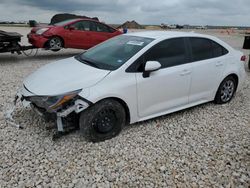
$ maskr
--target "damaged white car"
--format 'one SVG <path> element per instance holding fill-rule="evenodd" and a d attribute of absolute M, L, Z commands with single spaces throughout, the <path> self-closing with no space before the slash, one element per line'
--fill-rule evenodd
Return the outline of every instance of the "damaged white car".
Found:
<path fill-rule="evenodd" d="M 23 86 L 18 95 L 23 102 L 27 102 L 40 114 L 47 118 L 54 119 L 57 123 L 58 134 L 63 134 L 71 127 L 80 128 L 80 130 L 87 139 L 95 142 L 109 139 L 119 134 L 125 124 L 141 121 L 180 110 L 206 102 L 213 101 L 220 104 L 229 102 L 235 94 L 237 88 L 241 87 L 245 76 L 243 60 L 243 54 L 215 37 L 193 33 L 171 32 L 162 32 L 157 31 L 126 34 L 111 39 L 77 56 L 46 65 L 35 72 L 23 81 Z"/>

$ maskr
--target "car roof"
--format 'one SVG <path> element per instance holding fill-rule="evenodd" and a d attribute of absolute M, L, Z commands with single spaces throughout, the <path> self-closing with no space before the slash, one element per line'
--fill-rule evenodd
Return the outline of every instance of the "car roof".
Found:
<path fill-rule="evenodd" d="M 209 38 L 213 38 L 213 37 L 208 35 L 200 34 L 193 32 L 188 32 L 170 31 L 144 31 L 142 32 L 134 32 L 126 34 L 126 35 L 142 37 L 148 38 L 159 39 L 179 37 L 198 37 Z"/>
<path fill-rule="evenodd" d="M 75 21 L 79 21 L 83 20 L 94 21 L 99 22 L 101 21 L 89 18 L 75 18 L 71 19 L 68 19 L 72 21 L 72 22 Z"/>
<path fill-rule="evenodd" d="M 98 20 L 90 18 L 76 18 L 74 19 L 70 19 L 71 21 L 71 23 L 77 21 L 91 21 L 102 24 L 114 29 L 114 30 L 118 30 L 112 27 L 113 26 L 108 25 L 105 23 L 101 22 Z"/>
<path fill-rule="evenodd" d="M 150 38 L 161 41 L 162 40 L 174 38 L 181 37 L 196 37 L 209 39 L 214 41 L 218 43 L 228 50 L 230 51 L 234 49 L 229 45 L 220 39 L 214 36 L 203 34 L 196 33 L 192 31 L 190 32 L 171 31 L 170 31 L 145 31 L 141 32 L 132 32 L 125 35 L 132 36 L 136 36 L 141 37 Z"/>

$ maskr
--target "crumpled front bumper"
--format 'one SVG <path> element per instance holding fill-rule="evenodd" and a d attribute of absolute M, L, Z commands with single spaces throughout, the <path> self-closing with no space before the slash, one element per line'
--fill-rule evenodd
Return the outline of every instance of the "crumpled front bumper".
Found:
<path fill-rule="evenodd" d="M 21 102 L 23 107 L 26 107 L 30 106 L 37 114 L 41 116 L 46 117 L 46 114 L 54 115 L 57 123 L 57 128 L 58 132 L 64 132 L 64 129 L 63 118 L 65 118 L 74 112 L 74 113 L 78 114 L 90 106 L 92 103 L 80 97 L 79 97 L 75 100 L 74 101 L 71 106 L 67 106 L 67 108 L 63 108 L 58 110 L 59 111 L 52 112 L 48 112 L 45 108 L 41 108 L 37 106 L 30 101 L 28 99 L 32 97 L 36 97 L 38 95 L 36 95 L 23 86 L 21 89 L 19 89 L 16 95 L 14 104 L 16 105 L 19 102 Z"/>
<path fill-rule="evenodd" d="M 29 43 L 38 48 L 44 48 L 46 43 L 49 39 L 43 36 L 44 35 L 39 35 L 32 33 L 30 33 L 27 35 Z"/>

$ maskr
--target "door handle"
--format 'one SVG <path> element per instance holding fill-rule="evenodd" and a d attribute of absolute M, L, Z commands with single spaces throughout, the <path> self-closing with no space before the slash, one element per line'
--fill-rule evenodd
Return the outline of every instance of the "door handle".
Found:
<path fill-rule="evenodd" d="M 190 70 L 185 70 L 187 69 L 183 70 L 180 74 L 182 76 L 188 75 L 192 73 L 191 72 Z"/>
<path fill-rule="evenodd" d="M 216 61 L 216 66 L 219 67 L 219 66 L 223 66 L 223 62 L 219 62 L 221 61 L 217 62 Z"/>

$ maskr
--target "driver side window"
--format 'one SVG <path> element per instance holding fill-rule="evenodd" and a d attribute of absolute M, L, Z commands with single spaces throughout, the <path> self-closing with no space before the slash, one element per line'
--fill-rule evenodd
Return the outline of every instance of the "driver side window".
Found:
<path fill-rule="evenodd" d="M 179 65 L 184 64 L 188 62 L 188 57 L 186 52 L 184 38 L 176 38 L 172 39 L 169 39 L 161 42 L 157 44 L 146 53 L 144 58 L 144 62 L 151 61 L 158 61 L 162 66 L 162 68 L 165 68 Z"/>
<path fill-rule="evenodd" d="M 71 25 L 77 30 L 86 31 L 90 31 L 90 22 L 88 21 L 80 21 L 78 22 L 77 22 Z"/>

